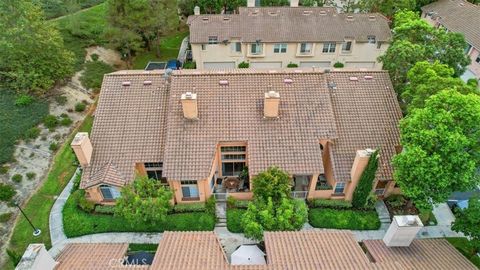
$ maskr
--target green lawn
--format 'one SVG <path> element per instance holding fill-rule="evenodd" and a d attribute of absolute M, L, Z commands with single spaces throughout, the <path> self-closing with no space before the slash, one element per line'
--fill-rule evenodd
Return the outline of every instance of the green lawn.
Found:
<path fill-rule="evenodd" d="M 229 208 L 226 213 L 227 221 L 227 228 L 230 232 L 237 233 L 243 233 L 243 228 L 241 225 L 241 220 L 243 215 L 246 211 L 246 209 L 241 209 Z"/>
<path fill-rule="evenodd" d="M 475 254 L 474 250 L 471 245 L 470 241 L 466 238 L 460 237 L 450 237 L 452 238 L 447 238 L 445 239 L 449 242 L 476 266 L 480 269 L 480 257 Z"/>
<path fill-rule="evenodd" d="M 374 211 L 343 210 L 323 208 L 314 208 L 309 210 L 309 222 L 313 227 L 318 228 L 346 229 L 357 230 L 377 230 L 380 226 L 380 222 L 377 213 Z"/>
<path fill-rule="evenodd" d="M 77 167 L 75 154 L 70 147 L 70 143 L 75 133 L 75 130 L 69 137 L 67 141 L 57 153 L 52 164 L 46 180 L 39 190 L 30 198 L 23 208 L 28 217 L 32 220 L 33 224 L 42 230 L 42 234 L 38 237 L 32 236 L 32 229 L 24 217 L 20 216 L 14 228 L 8 249 L 12 251 L 15 255 L 22 255 L 27 246 L 31 243 L 44 243 L 48 250 L 51 246 L 51 241 L 49 231 L 49 216 L 50 210 L 54 203 L 54 197 L 61 193 L 63 189 L 73 175 Z M 78 130 L 90 132 L 93 121 L 93 117 L 87 116 Z M 11 262 L 5 267 L 13 267 Z"/>
<path fill-rule="evenodd" d="M 161 39 L 160 46 L 160 57 L 156 57 L 155 51 L 142 53 L 136 56 L 133 62 L 133 69 L 144 69 L 149 61 L 167 61 L 171 59 L 176 59 L 179 51 L 182 40 L 188 35 L 188 31 L 184 31 L 180 32 L 176 32 Z"/>
<path fill-rule="evenodd" d="M 166 223 L 155 226 L 146 223 L 132 228 L 124 218 L 116 217 L 112 215 L 92 214 L 87 213 L 77 207 L 71 196 L 67 201 L 63 210 L 64 233 L 70 238 L 90 234 L 108 232 L 162 232 L 166 230 L 171 231 L 209 231 L 214 229 L 215 223 L 215 217 L 204 212 L 199 212 L 172 214 L 168 215 Z"/>
<path fill-rule="evenodd" d="M 63 1 L 41 0 L 33 0 L 34 3 L 38 3 L 44 12 L 46 18 L 49 19 L 58 17 L 77 12 L 80 10 L 88 8 L 103 2 L 106 0 L 76 0 L 73 6 L 70 1 Z"/>
<path fill-rule="evenodd" d="M 76 70 L 80 70 L 84 61 L 86 53 L 85 48 L 94 45 L 103 45 L 107 42 L 103 38 L 103 34 L 107 24 L 106 17 L 106 4 L 102 3 L 87 10 L 78 12 L 71 15 L 66 16 L 54 21 L 58 24 L 59 29 L 63 37 L 66 48 L 73 52 L 75 54 L 76 62 Z"/>
<path fill-rule="evenodd" d="M 35 100 L 32 104 L 25 106 L 15 106 L 16 94 L 12 92 L 0 89 L 0 121 L 1 125 L 0 132 L 0 164 L 11 161 L 12 159 L 15 147 L 16 141 L 22 138 L 26 131 L 40 123 L 44 117 L 48 114 L 48 102 L 44 100 Z"/>

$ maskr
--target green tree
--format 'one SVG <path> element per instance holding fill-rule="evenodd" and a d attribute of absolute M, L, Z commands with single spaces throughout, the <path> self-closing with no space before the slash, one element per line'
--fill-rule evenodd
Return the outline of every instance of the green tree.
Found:
<path fill-rule="evenodd" d="M 274 231 L 297 230 L 301 228 L 306 221 L 308 216 L 308 210 L 304 202 L 292 199 L 290 195 L 291 191 L 291 177 L 285 172 L 276 167 L 272 167 L 267 170 L 258 174 L 253 179 L 253 193 L 254 201 L 250 203 L 247 210 L 242 219 L 242 224 L 246 236 L 258 240 L 262 239 L 264 231 Z"/>
<path fill-rule="evenodd" d="M 365 12 L 379 12 L 383 14 L 388 17 L 392 17 L 395 13 L 401 10 L 414 10 L 416 7 L 416 0 L 361 0 L 356 4 L 356 8 L 360 9 L 360 11 Z"/>
<path fill-rule="evenodd" d="M 431 203 L 443 203 L 453 191 L 463 191 L 471 189 L 480 183 L 476 170 L 480 165 L 480 146 L 479 142 L 480 134 L 479 124 L 480 120 L 480 96 L 473 94 L 464 95 L 454 90 L 445 90 L 428 98 L 424 108 L 412 110 L 410 114 L 400 122 L 401 142 L 405 150 L 394 157 L 393 162 L 395 168 L 394 177 L 405 195 L 413 200 L 417 206 L 423 209 L 431 209 Z"/>
<path fill-rule="evenodd" d="M 477 196 L 469 198 L 468 208 L 462 210 L 458 210 L 456 214 L 456 218 L 452 226 L 452 230 L 457 232 L 461 232 L 470 239 L 474 252 L 475 253 L 480 252 L 480 198 Z"/>
<path fill-rule="evenodd" d="M 454 89 L 463 94 L 474 93 L 478 93 L 475 86 L 465 84 L 460 78 L 453 78 L 454 74 L 454 70 L 448 66 L 437 61 L 432 64 L 426 61 L 418 62 L 407 72 L 408 83 L 402 94 L 402 98 L 407 106 L 408 112 L 415 108 L 422 108 L 427 98 L 445 89 Z"/>
<path fill-rule="evenodd" d="M 143 176 L 138 176 L 133 182 L 122 188 L 121 197 L 117 199 L 115 210 L 115 215 L 123 217 L 133 226 L 145 223 L 158 224 L 165 221 L 169 210 L 173 207 L 170 202 L 172 198 L 172 192 L 164 187 L 159 181 Z"/>
<path fill-rule="evenodd" d="M 17 1 L 0 1 L 0 45 L 0 85 L 8 89 L 12 89 L 21 92 L 31 92 L 37 94 L 45 94 L 56 82 L 65 78 L 73 73 L 73 54 L 65 49 L 62 38 L 53 22 L 45 21 L 43 13 L 40 9 L 29 1 L 23 0 Z"/>
<path fill-rule="evenodd" d="M 378 166 L 378 150 L 376 150 L 370 157 L 367 165 L 359 180 L 358 184 L 353 194 L 352 201 L 352 206 L 356 208 L 363 208 L 367 205 L 369 197 L 372 192 L 373 185 L 375 178 L 376 173 Z"/>
<path fill-rule="evenodd" d="M 292 182 L 291 178 L 288 174 L 277 167 L 272 167 L 267 170 L 260 173 L 252 179 L 253 183 L 253 194 L 254 198 L 262 200 L 263 202 L 267 202 L 270 197 L 274 203 L 280 202 L 281 199 L 290 197 Z"/>

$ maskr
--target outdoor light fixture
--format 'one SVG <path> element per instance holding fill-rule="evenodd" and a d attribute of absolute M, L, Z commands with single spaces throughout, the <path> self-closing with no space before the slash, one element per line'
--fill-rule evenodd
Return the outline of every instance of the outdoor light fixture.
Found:
<path fill-rule="evenodd" d="M 40 229 L 35 227 L 31 221 L 26 215 L 22 209 L 21 210 L 20 203 L 17 201 L 14 202 L 15 205 L 20 211 L 26 219 L 33 229 L 33 236 L 37 237 L 38 236 L 41 234 L 41 230 Z"/>

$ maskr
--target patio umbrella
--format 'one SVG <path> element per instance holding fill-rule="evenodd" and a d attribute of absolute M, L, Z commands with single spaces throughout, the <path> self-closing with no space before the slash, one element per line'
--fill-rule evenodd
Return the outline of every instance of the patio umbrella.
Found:
<path fill-rule="evenodd" d="M 264 265 L 266 264 L 265 257 L 264 258 L 265 254 L 262 250 L 259 249 L 257 245 L 241 245 L 237 250 L 232 253 L 231 258 L 231 264 L 234 265 Z"/>

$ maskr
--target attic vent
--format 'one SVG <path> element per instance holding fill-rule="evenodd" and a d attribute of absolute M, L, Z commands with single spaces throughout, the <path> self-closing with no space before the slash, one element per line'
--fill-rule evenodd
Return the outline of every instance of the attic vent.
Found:
<path fill-rule="evenodd" d="M 369 20 L 374 21 L 376 20 L 376 16 L 374 15 L 369 15 L 368 19 L 369 17 Z"/>
<path fill-rule="evenodd" d="M 353 21 L 354 19 L 353 15 L 348 15 L 347 18 L 348 21 Z"/>
<path fill-rule="evenodd" d="M 203 17 L 202 19 L 204 22 L 208 22 L 209 20 L 209 18 L 208 17 Z"/>
<path fill-rule="evenodd" d="M 338 89 L 337 88 L 337 86 L 335 82 L 329 82 L 328 85 L 329 89 L 334 90 Z"/>
<path fill-rule="evenodd" d="M 303 13 L 303 15 L 307 16 L 312 14 L 312 11 L 310 10 L 304 10 Z"/>
<path fill-rule="evenodd" d="M 267 13 L 271 16 L 277 16 L 278 14 L 278 12 L 270 11 Z"/>
<path fill-rule="evenodd" d="M 348 80 L 353 81 L 358 81 L 358 77 L 352 77 L 354 76 L 348 78 L 350 79 Z"/>
<path fill-rule="evenodd" d="M 257 16 L 259 14 L 259 10 L 257 9 L 253 10 L 250 14 L 252 16 Z"/>
<path fill-rule="evenodd" d="M 229 20 L 230 22 L 230 18 L 228 17 L 224 17 L 223 20 L 224 21 L 228 22 Z"/>
<path fill-rule="evenodd" d="M 285 84 L 292 84 L 293 83 L 293 79 L 289 78 L 285 78 L 284 81 Z"/>
<path fill-rule="evenodd" d="M 365 75 L 364 78 L 366 80 L 372 80 L 373 78 L 373 76 L 369 75 Z"/>
<path fill-rule="evenodd" d="M 321 15 L 325 15 L 328 13 L 326 11 L 322 10 L 318 13 Z"/>
<path fill-rule="evenodd" d="M 143 85 L 152 85 L 152 81 L 150 80 L 145 80 L 143 83 Z"/>
<path fill-rule="evenodd" d="M 130 86 L 131 84 L 131 82 L 129 81 L 124 81 L 123 83 L 122 81 L 122 86 Z"/>
<path fill-rule="evenodd" d="M 219 83 L 219 85 L 225 86 L 229 85 L 229 84 L 228 80 L 220 80 Z"/>
<path fill-rule="evenodd" d="M 465 4 L 466 3 L 461 2 L 459 5 L 463 7 Z"/>

